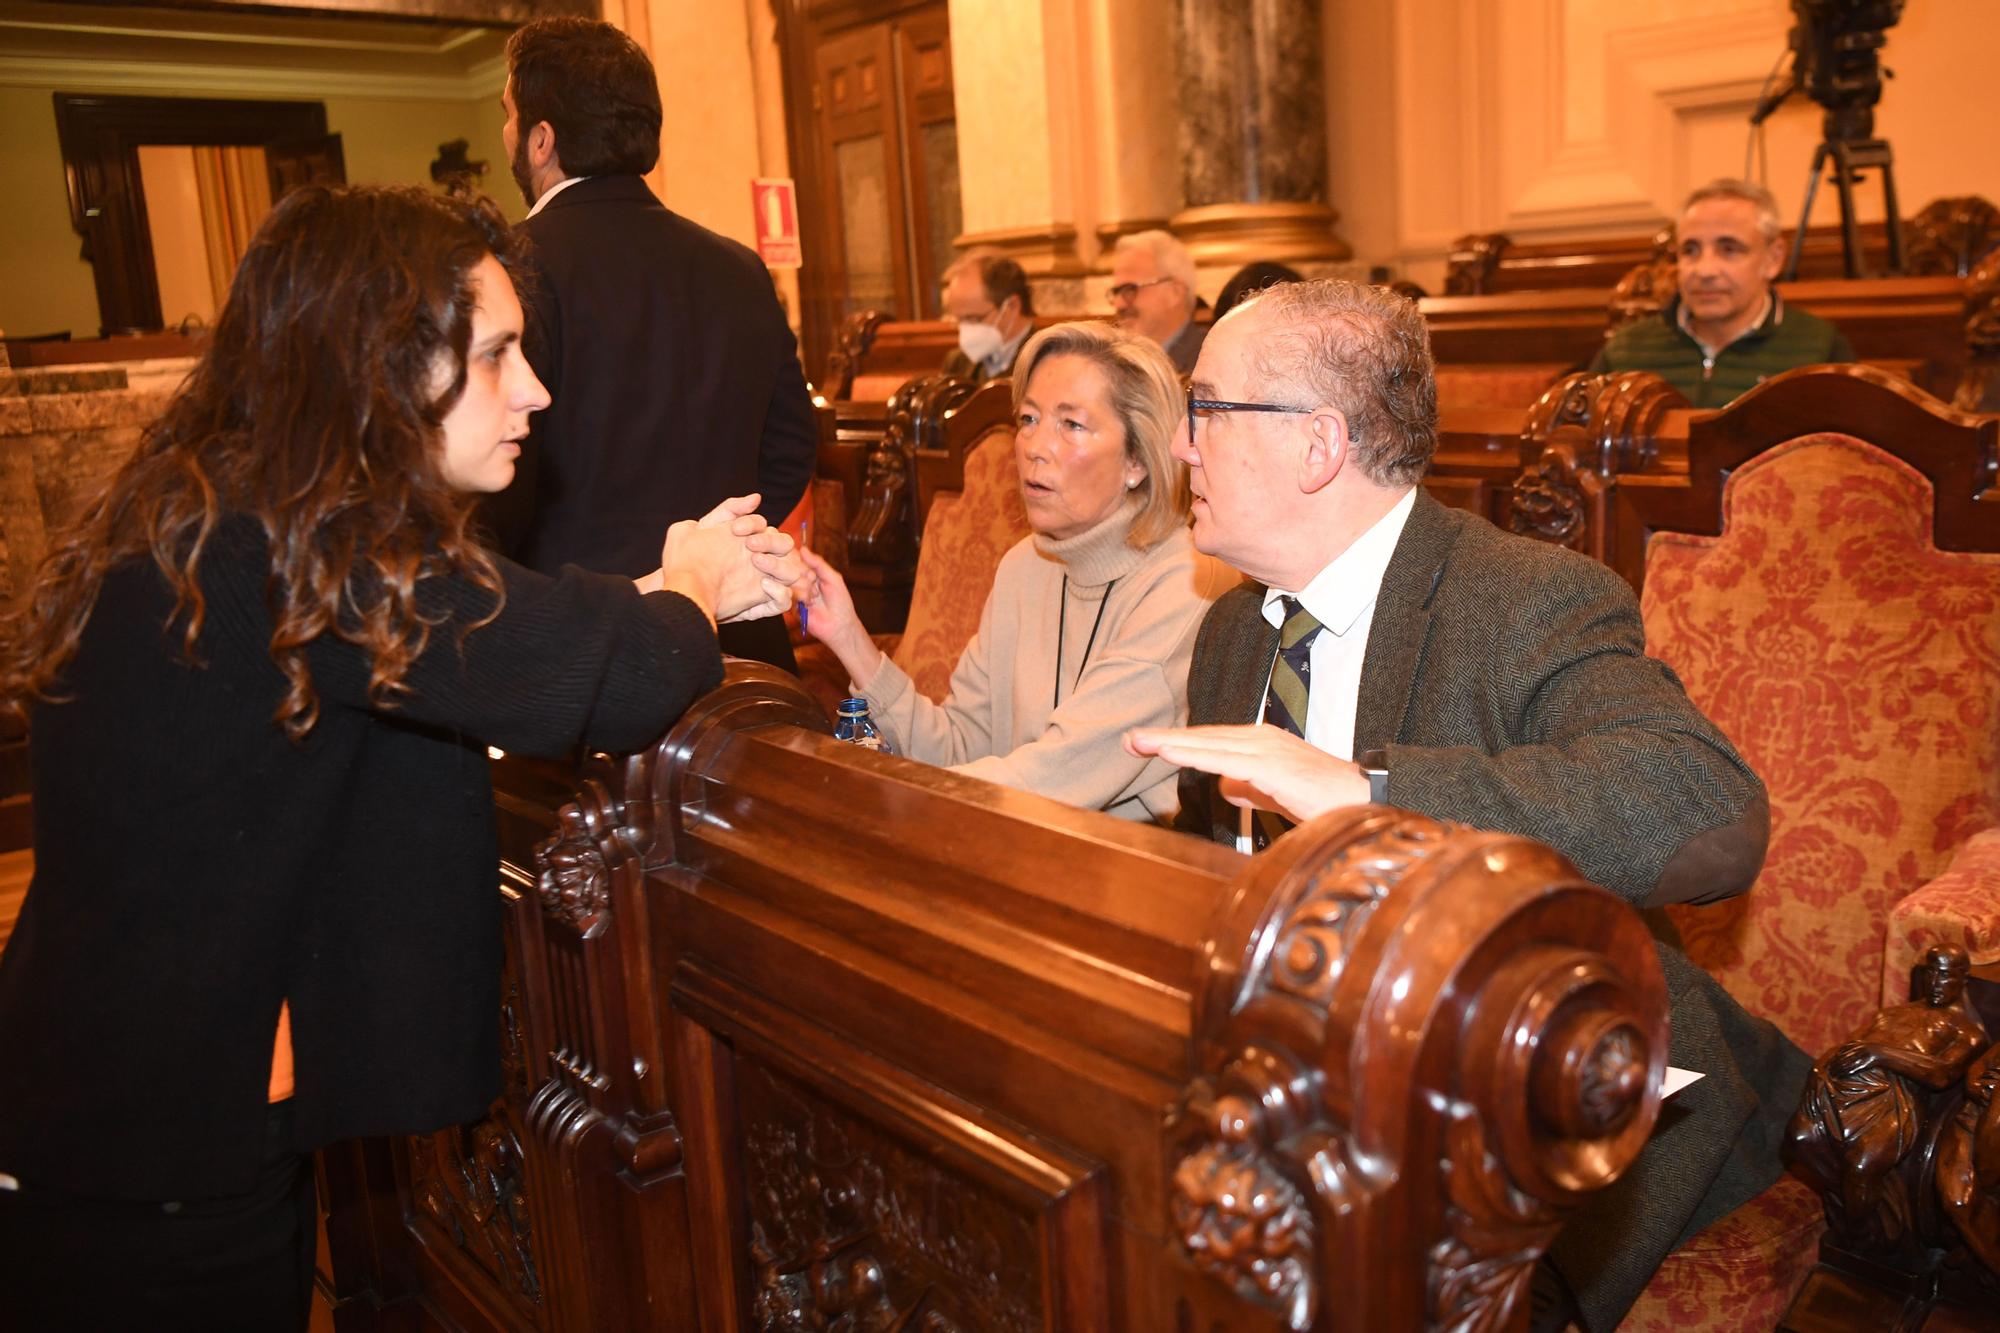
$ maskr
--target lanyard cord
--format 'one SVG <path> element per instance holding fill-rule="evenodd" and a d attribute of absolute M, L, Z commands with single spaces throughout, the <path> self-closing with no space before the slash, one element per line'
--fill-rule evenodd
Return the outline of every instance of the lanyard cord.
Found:
<path fill-rule="evenodd" d="M 1063 644 L 1065 635 L 1068 580 L 1066 573 L 1063 577 L 1062 593 L 1059 603 L 1058 641 L 1056 649 L 1055 680 L 1052 698 L 1052 711 L 1060 703 L 1060 684 Z M 1104 616 L 1112 590 L 1117 581 L 1114 577 L 1107 585 L 1084 649 L 1077 673 L 1077 684 L 1079 685 Z"/>

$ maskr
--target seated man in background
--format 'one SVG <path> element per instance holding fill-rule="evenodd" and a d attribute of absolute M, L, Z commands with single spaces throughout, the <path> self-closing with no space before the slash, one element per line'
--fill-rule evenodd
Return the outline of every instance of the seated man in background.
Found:
<path fill-rule="evenodd" d="M 1239 307 L 1209 335 L 1190 389 L 1189 420 L 1175 452 L 1191 465 L 1195 545 L 1257 580 L 1224 594 L 1202 624 L 1189 673 L 1190 729 L 1133 732 L 1130 748 L 1183 766 L 1178 827 L 1248 851 L 1307 817 L 1369 800 L 1550 843 L 1595 881 L 1642 908 L 1730 896 L 1747 890 L 1760 868 L 1769 824 L 1764 787 L 1662 663 L 1649 657 L 1633 592 L 1612 570 L 1573 552 L 1506 533 L 1479 517 L 1438 504 L 1419 484 L 1437 446 L 1434 371 L 1427 328 L 1414 302 L 1362 284 L 1322 281 L 1277 286 Z M 1536 1328 L 1612 1329 L 1674 1246 L 1768 1187 L 1780 1174 L 1778 1148 L 1811 1061 L 1672 947 L 1660 947 L 1671 1007 L 1670 1063 L 1706 1075 L 1683 1093 L 1635 1165 L 1569 1222 L 1536 1274 Z"/>
<path fill-rule="evenodd" d="M 1772 285 L 1786 258 L 1775 200 L 1763 186 L 1725 177 L 1691 193 L 1677 227 L 1678 295 L 1654 318 L 1642 319 L 1615 333 L 1589 366 L 1593 372 L 1648 371 L 1661 375 L 1697 407 L 1720 408 L 1768 377 L 1799 366 L 1855 360 L 1851 346 L 1832 324 L 1801 309 L 1787 307 Z"/>
<path fill-rule="evenodd" d="M 1116 241 L 1108 296 L 1120 327 L 1154 340 L 1165 349 L 1177 372 L 1184 376 L 1193 369 L 1208 326 L 1194 322 L 1197 305 L 1195 266 L 1185 246 L 1165 230 L 1149 230 L 1125 236 Z"/>
<path fill-rule="evenodd" d="M 1018 263 L 991 250 L 979 249 L 966 252 L 944 271 L 942 305 L 945 318 L 957 324 L 959 347 L 947 356 L 941 369 L 951 376 L 976 384 L 1011 374 L 1014 363 L 1033 328 L 1034 306 L 1026 275 Z"/>

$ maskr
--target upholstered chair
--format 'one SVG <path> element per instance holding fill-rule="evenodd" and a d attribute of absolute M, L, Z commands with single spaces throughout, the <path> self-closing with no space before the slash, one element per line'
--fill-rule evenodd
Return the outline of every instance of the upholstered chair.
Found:
<path fill-rule="evenodd" d="M 1932 943 L 1960 943 L 1978 964 L 2000 959 L 2000 511 L 1988 506 L 1983 540 L 1975 479 L 1941 504 L 1932 476 L 1974 477 L 1948 450 L 1977 448 L 1971 422 L 1870 370 L 1788 374 L 1740 401 L 1760 424 L 1843 415 L 1809 406 L 1815 392 L 1853 400 L 1848 433 L 1777 433 L 1759 450 L 1744 431 L 1712 433 L 1719 456 L 1707 455 L 1700 425 L 1690 431 L 1690 473 L 1723 475 L 1720 536 L 1689 535 L 1650 521 L 1642 598 L 1649 650 L 1669 663 L 1769 786 L 1773 825 L 1764 871 L 1749 894 L 1712 906 L 1669 909 L 1690 956 L 1810 1054 L 1820 1055 L 1866 1023 L 1879 1007 L 1909 998 L 1910 970 Z M 1659 1273 L 1623 1327 L 1634 1330 L 1771 1330 L 1815 1263 L 1822 1220 L 1817 1197 L 1791 1177 L 1686 1242 Z M 1954 511 L 1954 545 L 1989 549 L 1939 549 L 1933 516 Z M 1927 423 L 1958 431 L 1940 452 L 1916 444 Z"/>
<path fill-rule="evenodd" d="M 1030 531 L 1019 493 L 1010 424 L 990 426 L 969 442 L 962 454 L 962 489 L 940 489 L 931 498 L 924 522 L 909 613 L 902 633 L 877 633 L 874 639 L 931 699 L 943 701 L 953 668 L 976 631 L 1003 554 Z M 801 675 L 810 690 L 830 709 L 849 683 L 832 654 L 814 640 L 797 646 Z M 828 546 L 816 535 L 815 548 L 832 560 Z M 829 503 L 828 512 L 842 512 Z"/>
<path fill-rule="evenodd" d="M 1002 556 L 1030 530 L 1019 492 L 1011 427 L 997 426 L 978 437 L 964 452 L 962 491 L 940 491 L 931 502 L 925 523 L 907 624 L 890 653 L 894 662 L 908 673 L 919 690 L 937 702 L 944 700 L 955 663 L 975 634 Z"/>

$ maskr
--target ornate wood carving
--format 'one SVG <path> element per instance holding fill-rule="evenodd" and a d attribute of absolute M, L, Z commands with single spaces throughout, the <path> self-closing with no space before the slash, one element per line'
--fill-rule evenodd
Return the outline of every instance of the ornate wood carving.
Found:
<path fill-rule="evenodd" d="M 873 345 L 877 331 L 888 315 L 878 309 L 850 313 L 842 322 L 836 335 L 835 347 L 828 357 L 823 392 L 828 399 L 846 399 L 851 392 L 857 370 Z"/>
<path fill-rule="evenodd" d="M 1195 1147 L 1174 1169 L 1171 1205 L 1176 1236 L 1193 1265 L 1248 1299 L 1276 1310 L 1290 1329 L 1307 1329 L 1316 1316 L 1320 1299 L 1319 1232 L 1306 1189 L 1293 1182 L 1276 1149 L 1287 1130 L 1303 1129 L 1311 1117 L 1312 1076 L 1282 1053 L 1252 1047 L 1232 1063 L 1216 1087 L 1199 1085 L 1180 1112 L 1186 1124 L 1199 1127 Z M 1217 1087 L 1234 1089 L 1218 1095 Z"/>
<path fill-rule="evenodd" d="M 1658 315 L 1677 293 L 1676 228 L 1671 223 L 1653 236 L 1650 259 L 1627 272 L 1615 285 L 1610 304 L 1607 337 L 1629 324 Z"/>
<path fill-rule="evenodd" d="M 1602 482 L 1586 469 L 1579 469 L 1573 450 L 1565 446 L 1549 446 L 1514 482 L 1510 523 L 1514 532 L 1573 549 L 1582 549 L 1588 513 L 1601 502 Z"/>
<path fill-rule="evenodd" d="M 1511 243 L 1510 237 L 1499 233 L 1463 235 L 1453 242 L 1447 261 L 1445 292 L 1446 296 L 1468 296 L 1485 294 L 1489 281 Z"/>
<path fill-rule="evenodd" d="M 1983 1269 L 1989 1286 L 2000 1288 L 2000 1094 L 2000 1045 L 1994 1045 L 1969 1066 L 1962 1084 L 1962 1098 L 1956 1111 L 1939 1136 L 1935 1172 L 1938 1199 L 1947 1220 L 1968 1257 Z"/>
<path fill-rule="evenodd" d="M 2000 247 L 2000 209 L 1979 195 L 1940 198 L 1932 202 L 1905 224 L 1905 263 L 1909 274 L 1969 277 L 1983 259 Z"/>
<path fill-rule="evenodd" d="M 497 1108 L 483 1120 L 410 1142 L 410 1195 L 417 1206 L 497 1290 L 533 1311 L 543 1304 L 543 1288 L 533 1252 L 522 1147 L 503 1110 Z"/>
<path fill-rule="evenodd" d="M 1029 1217 L 869 1123 L 846 1113 L 784 1076 L 745 1062 L 738 1079 L 754 1274 L 753 1323 L 761 1333 L 922 1329 L 943 1333 L 1030 1333 L 1043 1327 L 1037 1229 Z"/>
<path fill-rule="evenodd" d="M 1890 1007 L 1817 1062 L 1789 1128 L 1788 1157 L 1792 1170 L 1821 1193 L 1831 1237 L 1842 1246 L 1881 1255 L 1944 1247 L 1945 1237 L 1921 1220 L 1922 1181 L 1932 1173 L 1938 1136 L 1935 1125 L 1949 1122 L 1958 1084 L 1992 1044 L 1991 1036 L 1963 998 L 1969 964 L 1962 949 L 1936 948 L 1928 954 L 1922 993 L 1909 1003 Z"/>
<path fill-rule="evenodd" d="M 1547 391 L 1529 411 L 1521 433 L 1525 458 L 1565 430 L 1581 432 L 1582 457 L 1601 475 L 1639 471 L 1651 466 L 1657 455 L 1655 441 L 1661 421 L 1670 410 L 1688 407 L 1686 400 L 1660 377 L 1644 371 L 1595 375 L 1583 373 L 1566 376 Z"/>
<path fill-rule="evenodd" d="M 1646 470 L 1656 462 L 1658 425 L 1669 411 L 1686 405 L 1686 400 L 1662 379 L 1650 373 L 1630 372 L 1606 375 L 1574 374 L 1557 383 L 1531 408 L 1521 434 L 1522 471 L 1514 484 L 1510 525 L 1513 531 L 1604 558 L 1606 505 L 1618 474 Z"/>
<path fill-rule="evenodd" d="M 1206 993 L 1198 1004 L 1197 1038 L 1214 1071 L 1192 1085 L 1175 1117 L 1171 1212 L 1180 1249 L 1193 1265 L 1297 1330 L 1310 1328 L 1336 1300 L 1347 1327 L 1503 1328 L 1522 1304 L 1531 1267 L 1583 1192 L 1610 1182 L 1636 1154 L 1658 1111 L 1656 1085 L 1664 1066 L 1663 994 L 1652 949 L 1639 933 L 1619 941 L 1620 962 L 1574 948 L 1537 943 L 1531 892 L 1453 899 L 1450 868 L 1480 835 L 1402 811 L 1346 811 L 1299 830 L 1260 859 L 1259 889 L 1240 896 L 1235 920 L 1211 942 Z M 1434 918 L 1481 939 L 1494 965 L 1448 976 L 1428 971 L 1401 950 Z M 1362 1267 L 1350 1239 L 1396 1225 L 1429 1255 L 1421 1286 L 1402 1286 Z M 1456 1049 L 1469 1055 L 1448 1093 L 1421 1110 L 1396 1098 L 1417 1067 L 1451 1067 Z M 1355 1048 L 1357 1016 L 1380 1003 L 1395 1009 L 1403 1039 L 1397 1052 Z M 1438 1162 L 1447 1201 L 1443 1216 L 1408 1214 L 1417 1163 Z M 1537 847 L 1541 875 L 1562 875 L 1560 859 Z"/>
<path fill-rule="evenodd" d="M 1965 333 L 1967 365 L 1953 397 L 1953 405 L 1970 413 L 2000 409 L 2000 249 L 1987 255 L 1975 268 L 1968 282 Z"/>
<path fill-rule="evenodd" d="M 1880 1287 L 1899 1284 L 1918 1315 L 1935 1300 L 1989 1310 L 2000 1289 L 2000 1121 L 1994 1093 L 2000 1086 L 2000 1046 L 1965 997 L 1969 960 L 1957 945 L 1930 949 L 1911 1002 L 1887 1008 L 1815 1064 L 1785 1144 L 1789 1168 L 1819 1194 L 1828 1224 L 1819 1267 L 1800 1298 L 1801 1305 L 1816 1296 L 1816 1285 L 1858 1272 Z"/>
<path fill-rule="evenodd" d="M 534 849 L 538 897 L 544 912 L 552 919 L 562 921 L 581 934 L 611 908 L 611 860 L 630 854 L 631 836 L 623 826 L 623 810 L 599 780 L 586 781 L 576 801 L 560 808 L 558 831 Z"/>
<path fill-rule="evenodd" d="M 947 413 L 973 396 L 977 386 L 941 373 L 915 378 L 899 388 L 889 401 L 885 435 L 868 455 L 861 505 L 849 537 L 849 550 L 854 559 L 892 567 L 914 558 L 918 541 L 915 517 L 915 459 L 918 449 L 936 449 Z"/>
<path fill-rule="evenodd" d="M 1371 809 L 1310 822 L 1256 859 L 831 743 L 818 707 L 782 672 L 734 663 L 728 678 L 645 755 L 586 758 L 580 777 L 500 763 L 501 849 L 509 867 L 531 863 L 550 830 L 604 856 L 610 903 L 582 930 L 542 908 L 539 875 L 504 873 L 519 946 L 531 1103 L 506 1109 L 526 1170 L 511 1178 L 509 1141 L 458 1137 L 462 1168 L 425 1140 L 424 1186 L 492 1267 L 481 1270 L 408 1185 L 406 1164 L 347 1183 L 335 1269 L 466 1330 L 685 1328 L 1001 1333 L 1048 1328 L 1218 1331 L 1316 1320 L 1320 1332 L 1498 1327 L 1520 1310 L 1522 1279 L 1565 1209 L 1623 1169 L 1655 1120 L 1666 1002 L 1651 939 L 1637 916 L 1539 845 Z M 538 1310 L 501 1287 L 513 1271 L 490 1251 L 529 1216 Z"/>

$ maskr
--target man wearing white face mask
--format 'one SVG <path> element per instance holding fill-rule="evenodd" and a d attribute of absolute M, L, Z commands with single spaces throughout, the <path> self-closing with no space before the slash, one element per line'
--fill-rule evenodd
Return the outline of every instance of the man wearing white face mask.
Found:
<path fill-rule="evenodd" d="M 942 300 L 945 318 L 958 325 L 958 348 L 947 356 L 942 369 L 946 373 L 976 384 L 1011 373 L 1019 352 L 1034 328 L 1032 297 L 1025 274 L 1019 264 L 991 250 L 973 250 L 960 257 L 944 272 Z"/>

